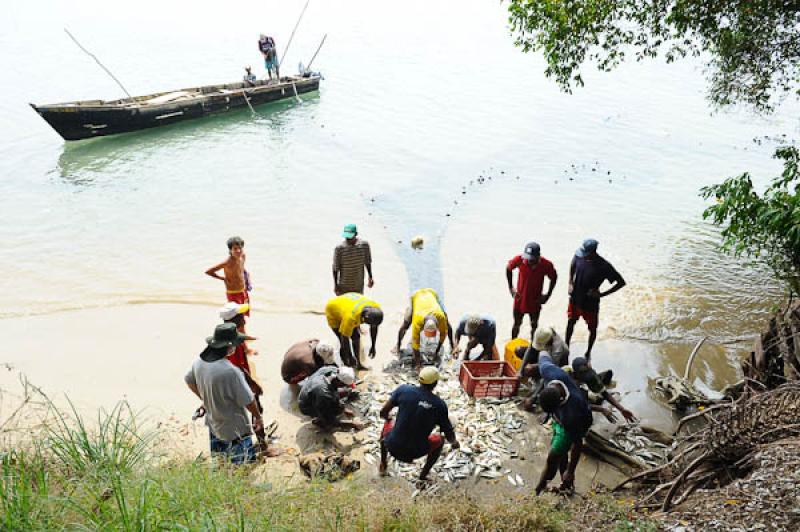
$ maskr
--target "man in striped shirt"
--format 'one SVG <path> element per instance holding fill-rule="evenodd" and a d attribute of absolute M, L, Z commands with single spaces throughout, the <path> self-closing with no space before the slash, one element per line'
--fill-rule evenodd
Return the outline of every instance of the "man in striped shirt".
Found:
<path fill-rule="evenodd" d="M 357 237 L 357 228 L 355 224 L 347 224 L 344 228 L 342 236 L 346 239 L 335 248 L 333 260 L 334 293 L 340 295 L 353 292 L 363 294 L 364 290 L 364 270 L 368 272 L 368 281 L 367 286 L 371 288 L 374 284 L 371 268 L 371 254 L 368 242 Z"/>

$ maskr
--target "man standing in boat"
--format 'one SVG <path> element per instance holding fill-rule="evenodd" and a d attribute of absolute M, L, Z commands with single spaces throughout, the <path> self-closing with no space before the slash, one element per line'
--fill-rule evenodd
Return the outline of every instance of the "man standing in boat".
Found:
<path fill-rule="evenodd" d="M 275 42 L 273 38 L 261 33 L 258 43 L 259 50 L 263 55 L 267 72 L 270 80 L 272 79 L 272 71 L 275 71 L 276 80 L 280 81 L 279 70 L 279 64 Z"/>

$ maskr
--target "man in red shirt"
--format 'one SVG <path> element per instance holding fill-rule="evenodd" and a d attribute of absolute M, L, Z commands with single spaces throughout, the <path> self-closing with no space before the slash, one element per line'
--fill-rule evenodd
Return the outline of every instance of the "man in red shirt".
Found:
<path fill-rule="evenodd" d="M 552 262 L 541 256 L 539 243 L 529 242 L 525 247 L 523 253 L 512 258 L 508 263 L 506 270 L 506 274 L 509 290 L 514 300 L 513 310 L 514 322 L 511 333 L 512 339 L 517 337 L 525 314 L 528 314 L 530 320 L 532 341 L 537 328 L 541 306 L 549 300 L 557 281 L 557 274 Z M 516 291 L 513 287 L 513 269 L 519 269 Z M 549 286 L 546 294 L 542 294 L 545 277 L 549 278 Z"/>

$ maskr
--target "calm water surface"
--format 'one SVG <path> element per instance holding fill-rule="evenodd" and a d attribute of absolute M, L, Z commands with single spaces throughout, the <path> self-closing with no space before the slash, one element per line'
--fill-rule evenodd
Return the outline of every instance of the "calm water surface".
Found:
<path fill-rule="evenodd" d="M 330 292 L 329 261 L 342 224 L 353 221 L 373 244 L 404 263 L 407 279 L 386 279 L 375 264 L 378 282 L 439 288 L 454 311 L 486 310 L 509 322 L 510 300 L 505 289 L 504 264 L 533 238 L 562 273 L 562 281 L 542 320 L 563 326 L 568 263 L 580 240 L 591 235 L 601 242 L 600 252 L 616 265 L 630 285 L 604 303 L 602 335 L 653 344 L 655 367 L 704 334 L 722 346 L 721 360 L 745 339 L 782 294 L 764 271 L 747 267 L 716 252 L 717 233 L 702 220 L 698 188 L 747 170 L 761 183 L 780 170 L 771 156 L 775 144 L 752 142 L 763 135 L 797 135 L 796 105 L 764 120 L 740 111 L 710 114 L 700 63 L 629 65 L 610 75 L 586 71 L 587 87 L 567 96 L 543 76 L 543 59 L 517 51 L 508 33 L 504 6 L 488 1 L 407 2 L 390 7 L 367 1 L 337 2 L 312 1 L 284 64 L 284 72 L 295 71 L 298 60 L 307 62 L 325 32 L 329 37 L 314 66 L 326 75 L 319 93 L 272 105 L 150 131 L 67 145 L 26 104 L 121 96 L 115 84 L 68 40 L 61 28 L 68 27 L 137 94 L 239 79 L 246 63 L 263 73 L 254 42 L 261 31 L 274 34 L 282 54 L 303 0 L 221 8 L 217 2 L 195 2 L 190 9 L 164 2 L 110 3 L 13 2 L 0 23 L 0 49 L 5 79 L 0 100 L 0 212 L 0 318 L 144 301 L 217 302 L 220 287 L 201 273 L 225 255 L 224 240 L 233 233 L 246 238 L 256 298 L 271 311 L 321 310 Z M 427 237 L 424 252 L 411 251 L 407 240 L 418 233 Z M 700 371 L 713 382 L 713 365 Z"/>

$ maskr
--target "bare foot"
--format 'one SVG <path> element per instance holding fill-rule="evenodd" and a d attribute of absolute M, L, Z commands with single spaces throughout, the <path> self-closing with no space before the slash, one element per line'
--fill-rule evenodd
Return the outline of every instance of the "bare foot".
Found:
<path fill-rule="evenodd" d="M 385 478 L 388 474 L 388 464 L 385 462 L 381 461 L 379 465 L 378 471 L 380 476 Z"/>

